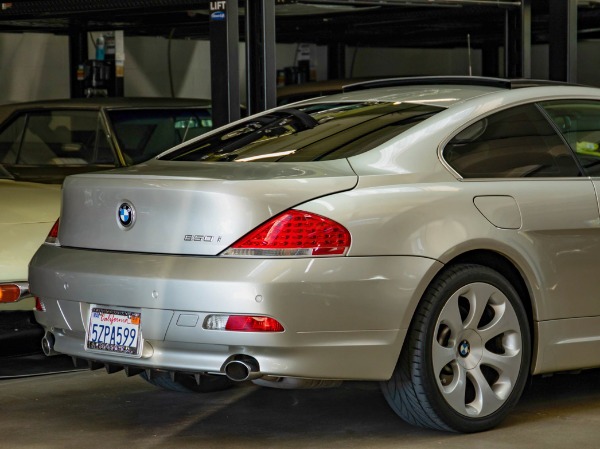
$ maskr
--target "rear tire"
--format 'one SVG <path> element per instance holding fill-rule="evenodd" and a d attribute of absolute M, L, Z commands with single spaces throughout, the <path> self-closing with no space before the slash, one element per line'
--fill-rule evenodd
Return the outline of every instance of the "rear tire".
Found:
<path fill-rule="evenodd" d="M 464 432 L 477 432 L 493 428 L 507 416 L 520 398 L 528 377 L 531 358 L 531 340 L 527 314 L 516 290 L 502 274 L 485 266 L 470 264 L 459 264 L 448 268 L 431 283 L 415 313 L 398 362 L 391 379 L 380 384 L 388 403 L 399 416 L 411 424 L 440 430 Z"/>
<path fill-rule="evenodd" d="M 199 393 L 204 393 L 224 390 L 232 386 L 233 382 L 225 376 L 215 375 L 201 375 L 199 385 L 196 381 L 194 375 L 188 374 L 177 374 L 174 381 L 171 377 L 169 373 L 163 372 L 159 372 L 153 371 L 150 379 L 145 372 L 138 375 L 148 382 L 153 385 L 167 390 L 190 393 L 190 392 Z"/>

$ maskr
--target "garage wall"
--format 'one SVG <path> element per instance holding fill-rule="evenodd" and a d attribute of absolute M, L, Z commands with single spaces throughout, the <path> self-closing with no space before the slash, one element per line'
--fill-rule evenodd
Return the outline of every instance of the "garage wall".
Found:
<path fill-rule="evenodd" d="M 0 33 L 0 103 L 69 97 L 68 59 L 68 37 L 31 33 Z M 422 75 L 466 75 L 468 71 L 468 58 L 466 48 L 445 50 L 425 49 L 356 48 L 348 47 L 346 55 L 347 77 Z M 170 96 L 167 60 L 168 39 L 159 37 L 125 37 L 126 58 L 125 63 L 125 95 L 130 96 Z M 208 41 L 172 40 L 173 79 L 176 97 L 210 98 L 210 47 Z M 579 82 L 600 86 L 600 72 L 594 62 L 600 50 L 600 41 L 585 41 L 579 43 Z M 532 77 L 544 79 L 548 76 L 548 46 L 539 45 L 532 48 Z M 327 73 L 327 47 L 311 45 L 311 66 L 318 80 L 325 80 Z M 277 44 L 276 49 L 277 69 L 294 65 L 297 48 L 296 44 Z M 245 67 L 244 44 L 240 43 L 241 102 L 245 101 Z M 472 50 L 473 75 L 481 74 L 481 50 Z M 93 45 L 89 50 L 93 55 Z"/>
<path fill-rule="evenodd" d="M 600 72 L 597 61 L 600 50 L 600 41 L 594 40 L 578 41 L 577 54 L 578 59 L 577 74 L 577 82 L 581 84 L 600 86 Z M 547 79 L 549 75 L 549 49 L 548 45 L 534 45 L 532 48 L 532 78 L 543 79 Z"/>
<path fill-rule="evenodd" d="M 171 96 L 168 71 L 168 40 L 160 37 L 125 37 L 125 77 L 124 88 L 126 96 Z M 171 47 L 171 55 L 174 91 L 176 97 L 205 98 L 210 98 L 211 94 L 210 71 L 210 46 L 208 41 L 172 40 Z M 243 47 L 240 51 L 243 59 Z"/>
<path fill-rule="evenodd" d="M 316 80 L 319 81 L 327 79 L 327 47 L 313 44 L 309 44 L 310 59 L 311 70 Z M 298 44 L 276 44 L 276 63 L 279 70 L 296 65 L 297 63 L 297 53 L 299 53 L 299 48 Z"/>
<path fill-rule="evenodd" d="M 600 86 L 600 69 L 598 65 L 598 56 L 600 52 L 600 41 L 594 40 L 579 42 L 577 51 L 578 51 L 578 83 Z"/>
<path fill-rule="evenodd" d="M 0 33 L 0 103 L 25 101 L 39 99 L 61 98 L 68 97 L 70 91 L 68 73 L 68 37 L 30 33 L 20 34 Z"/>
<path fill-rule="evenodd" d="M 394 76 L 439 75 L 468 75 L 468 53 L 466 47 L 457 49 L 404 49 L 382 48 L 348 48 L 346 54 L 346 69 L 347 77 Z M 472 75 L 481 75 L 481 50 L 471 49 Z"/>

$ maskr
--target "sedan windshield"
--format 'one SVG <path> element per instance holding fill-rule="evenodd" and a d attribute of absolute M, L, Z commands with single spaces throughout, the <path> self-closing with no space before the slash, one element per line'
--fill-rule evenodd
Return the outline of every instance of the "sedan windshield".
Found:
<path fill-rule="evenodd" d="M 186 146 L 162 156 L 161 160 L 186 161 L 217 161 L 224 162 L 281 161 L 285 162 L 329 160 L 349 157 L 372 149 L 443 109 L 426 105 L 369 101 L 350 103 L 316 103 L 293 108 L 277 109 L 257 117 L 250 118 L 233 127 L 228 127 L 221 131 L 193 142 Z"/>

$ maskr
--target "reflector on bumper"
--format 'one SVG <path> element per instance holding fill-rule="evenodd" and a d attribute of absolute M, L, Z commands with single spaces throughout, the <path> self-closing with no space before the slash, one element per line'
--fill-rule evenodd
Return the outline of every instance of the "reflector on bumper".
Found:
<path fill-rule="evenodd" d="M 209 315 L 206 319 L 203 326 L 205 329 L 214 330 L 240 331 L 247 332 L 283 332 L 284 330 L 283 326 L 276 320 L 270 317 L 258 316 L 234 315 Z"/>

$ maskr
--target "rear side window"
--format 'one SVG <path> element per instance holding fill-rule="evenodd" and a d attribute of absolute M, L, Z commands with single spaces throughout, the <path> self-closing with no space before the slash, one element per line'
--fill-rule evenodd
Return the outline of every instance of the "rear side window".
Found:
<path fill-rule="evenodd" d="M 256 161 L 282 162 L 313 161 L 346 158 L 370 150 L 442 110 L 441 108 L 423 105 L 383 102 L 361 102 L 359 103 L 317 103 L 293 108 L 276 110 L 244 121 L 236 126 L 195 141 L 191 144 L 162 156 L 162 160 L 185 161 L 251 162 Z"/>
<path fill-rule="evenodd" d="M 540 103 L 542 107 L 554 122 L 577 157 L 582 167 L 587 175 L 596 177 L 600 176 L 600 102 L 583 100 L 563 100 Z"/>
<path fill-rule="evenodd" d="M 580 172 L 573 154 L 536 105 L 528 104 L 499 112 L 476 122 L 455 136 L 446 146 L 443 152 L 443 157 L 463 178 L 508 178 L 531 177 L 566 177 L 579 176 Z"/>

